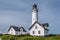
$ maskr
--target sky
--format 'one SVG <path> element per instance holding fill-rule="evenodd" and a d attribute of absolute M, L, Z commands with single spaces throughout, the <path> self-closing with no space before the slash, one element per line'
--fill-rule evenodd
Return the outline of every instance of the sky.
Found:
<path fill-rule="evenodd" d="M 38 18 L 40 24 L 41 23 L 48 23 L 49 25 L 49 33 L 52 34 L 60 34 L 60 30 L 59 32 L 60 28 L 60 0 L 0 0 L 0 32 L 2 33 L 6 33 L 11 25 L 20 27 L 21 26 L 25 28 L 27 31 L 31 25 L 32 21 L 32 8 L 33 4 L 37 4 L 38 8 L 38 16 L 39 20 Z"/>

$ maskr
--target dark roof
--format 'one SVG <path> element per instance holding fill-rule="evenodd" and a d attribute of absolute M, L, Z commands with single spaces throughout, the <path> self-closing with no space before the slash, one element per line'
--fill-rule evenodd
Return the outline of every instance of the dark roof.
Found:
<path fill-rule="evenodd" d="M 11 26 L 10 27 L 8 30 L 8 31 L 12 28 L 16 31 L 20 31 L 21 27 L 25 33 L 26 31 L 23 27 Z"/>
<path fill-rule="evenodd" d="M 21 29 L 22 28 L 24 32 L 28 32 L 22 27 L 19 28 Z"/>
<path fill-rule="evenodd" d="M 45 26 L 48 27 L 50 25 L 47 23 L 43 23 L 42 26 L 45 27 Z"/>
<path fill-rule="evenodd" d="M 35 4 L 34 3 L 33 8 L 37 8 L 37 5 Z"/>
<path fill-rule="evenodd" d="M 40 24 L 39 22 L 36 22 L 32 25 L 31 26 L 29 29 L 29 30 L 37 23 L 45 29 L 46 29 L 45 26 L 48 27 L 49 26 L 48 23 Z"/>

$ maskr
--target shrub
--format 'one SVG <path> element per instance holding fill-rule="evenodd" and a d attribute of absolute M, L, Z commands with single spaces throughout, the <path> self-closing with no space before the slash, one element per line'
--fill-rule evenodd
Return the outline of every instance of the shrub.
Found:
<path fill-rule="evenodd" d="M 15 35 L 17 36 L 11 35 L 2 35 L 2 40 L 60 40 L 60 35 L 53 36 L 52 34 L 52 36 L 42 37 L 33 36 L 27 35 L 17 35 L 19 36 Z"/>

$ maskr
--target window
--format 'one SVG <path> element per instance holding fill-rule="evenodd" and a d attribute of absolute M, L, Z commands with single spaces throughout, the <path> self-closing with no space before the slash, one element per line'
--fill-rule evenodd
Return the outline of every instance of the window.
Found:
<path fill-rule="evenodd" d="M 35 29 L 37 29 L 37 26 L 35 26 Z"/>
<path fill-rule="evenodd" d="M 35 34 L 34 30 L 33 33 L 34 34 Z"/>
<path fill-rule="evenodd" d="M 40 31 L 38 31 L 38 34 L 40 34 Z"/>

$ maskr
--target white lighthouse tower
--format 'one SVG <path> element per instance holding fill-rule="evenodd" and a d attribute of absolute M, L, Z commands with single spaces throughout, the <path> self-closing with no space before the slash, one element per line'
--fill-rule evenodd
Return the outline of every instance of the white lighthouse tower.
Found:
<path fill-rule="evenodd" d="M 48 23 L 44 23 L 42 24 L 38 22 L 38 9 L 36 4 L 33 5 L 32 14 L 32 24 L 30 28 L 29 29 L 30 35 L 35 36 L 43 36 L 48 35 L 48 30 L 49 32 L 48 27 L 49 26 Z"/>
<path fill-rule="evenodd" d="M 35 4 L 33 5 L 32 14 L 32 24 L 34 24 L 34 22 L 38 21 L 38 12 L 37 5 Z"/>

